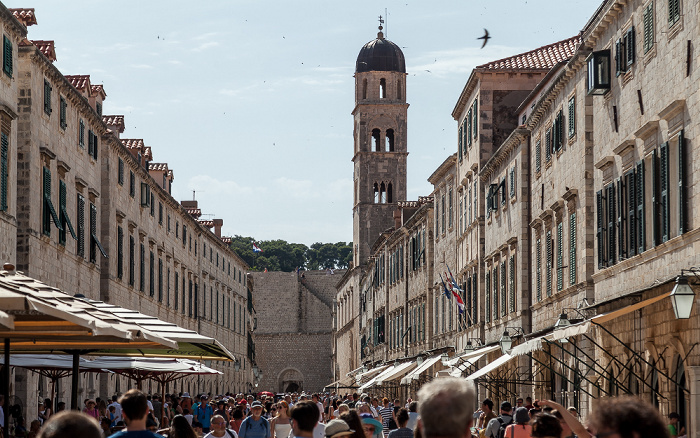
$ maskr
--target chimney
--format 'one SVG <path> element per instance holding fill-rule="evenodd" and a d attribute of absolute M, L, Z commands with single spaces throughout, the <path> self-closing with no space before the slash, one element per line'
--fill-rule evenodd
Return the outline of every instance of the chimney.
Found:
<path fill-rule="evenodd" d="M 217 237 L 217 238 L 221 238 L 221 229 L 223 225 L 223 219 L 213 219 L 214 227 L 214 232 Z"/>
<path fill-rule="evenodd" d="M 402 223 L 401 225 L 402 220 L 401 219 L 402 215 L 401 210 L 402 209 L 398 208 L 393 212 L 394 224 L 394 229 L 397 230 L 401 227 Z"/>

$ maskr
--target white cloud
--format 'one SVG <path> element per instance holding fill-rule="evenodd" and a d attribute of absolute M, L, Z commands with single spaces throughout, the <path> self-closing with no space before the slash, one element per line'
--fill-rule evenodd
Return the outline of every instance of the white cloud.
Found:
<path fill-rule="evenodd" d="M 198 52 L 206 50 L 212 48 L 217 47 L 221 44 L 217 41 L 210 41 L 203 43 L 191 50 L 194 52 Z"/>
<path fill-rule="evenodd" d="M 414 58 L 417 64 L 408 66 L 407 70 L 410 74 L 423 75 L 433 75 L 441 77 L 457 73 L 469 73 L 477 66 L 495 60 L 521 53 L 527 50 L 504 46 L 499 46 L 495 45 L 491 46 L 487 56 L 479 48 L 469 47 L 457 49 L 447 50 L 432 51 Z"/>
<path fill-rule="evenodd" d="M 151 65 L 147 64 L 133 64 L 132 63 L 131 68 L 138 69 L 151 69 L 155 68 Z"/>

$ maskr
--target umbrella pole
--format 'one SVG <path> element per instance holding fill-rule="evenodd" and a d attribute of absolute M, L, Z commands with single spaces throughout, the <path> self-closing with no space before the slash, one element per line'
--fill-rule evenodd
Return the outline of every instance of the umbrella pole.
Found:
<path fill-rule="evenodd" d="M 5 387 L 4 391 L 3 422 L 4 426 L 3 435 L 5 437 L 9 437 L 9 411 L 10 389 L 10 338 L 4 338 L 4 366 L 2 372 L 3 383 Z"/>
<path fill-rule="evenodd" d="M 73 360 L 72 375 L 71 403 L 71 410 L 80 410 L 78 403 L 78 394 L 79 372 L 79 359 L 80 355 L 78 351 L 72 351 Z"/>

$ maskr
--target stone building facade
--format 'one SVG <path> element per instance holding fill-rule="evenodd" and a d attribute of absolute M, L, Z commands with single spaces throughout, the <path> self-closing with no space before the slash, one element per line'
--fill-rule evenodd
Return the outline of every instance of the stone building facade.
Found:
<path fill-rule="evenodd" d="M 15 264 L 20 272 L 67 292 L 137 310 L 217 339 L 238 359 L 240 371 L 230 362 L 208 364 L 224 373 L 216 378 L 188 378 L 171 385 L 169 391 L 208 392 L 253 391 L 254 348 L 251 335 L 252 283 L 247 264 L 228 247 L 229 240 L 221 235 L 222 219 L 202 220 L 196 201 L 177 202 L 170 194 L 174 175 L 165 163 L 153 163 L 153 150 L 140 139 L 123 139 L 124 115 L 103 115 L 106 95 L 103 85 L 93 84 L 89 75 L 65 75 L 55 67 L 56 55 L 53 41 L 26 40 L 27 26 L 37 24 L 33 9 L 7 9 L 0 4 L 0 20 L 4 41 L 4 73 L 0 73 L 0 133 L 2 137 L 0 176 L 0 227 L 4 227 L 0 244 L 3 261 Z M 49 396 L 47 382 L 33 374 L 16 369 L 12 391 L 31 410 L 36 398 Z M 126 379 L 88 374 L 80 380 L 81 397 L 110 396 L 132 386 Z M 68 397 L 71 384 L 59 381 L 57 401 Z"/>
<path fill-rule="evenodd" d="M 263 373 L 259 384 L 259 388 L 279 392 L 319 392 L 332 378 L 332 344 L 333 322 L 332 317 L 337 281 L 345 274 L 344 270 L 329 271 L 271 272 L 252 273 L 256 304 L 254 339 L 257 365 Z"/>
<path fill-rule="evenodd" d="M 392 303 L 392 289 L 365 280 L 391 266 L 382 253 L 411 220 L 403 221 L 373 242 L 373 254 L 368 265 L 355 267 L 339 285 L 336 342 L 336 379 L 376 393 L 414 394 L 416 381 L 385 373 L 382 384 L 364 383 L 363 376 L 410 361 L 429 380 L 444 366 L 451 375 L 462 375 L 478 384 L 480 398 L 489 396 L 499 401 L 527 395 L 550 398 L 577 407 L 584 418 L 598 397 L 630 393 L 656 405 L 663 414 L 677 411 L 690 436 L 700 437 L 700 355 L 695 349 L 698 334 L 697 297 L 693 295 L 690 319 L 676 317 L 675 287 L 688 279 L 695 293 L 698 269 L 697 243 L 698 217 L 695 151 L 699 127 L 697 51 L 698 11 L 693 2 L 604 0 L 577 37 L 474 68 L 451 116 L 458 122 L 457 156 L 453 171 L 445 168 L 451 157 L 431 175 L 433 212 L 426 245 L 435 276 L 441 274 L 448 260 L 455 260 L 454 274 L 466 301 L 467 324 L 444 334 L 440 300 L 425 314 L 427 328 L 422 354 L 372 344 L 370 357 L 355 349 L 343 352 L 349 332 L 362 337 L 365 319 L 348 317 L 347 305 L 365 313 L 363 296 Z M 430 369 L 419 363 L 445 346 L 448 354 L 444 363 L 429 361 Z M 449 208 L 451 174 L 455 185 L 453 210 Z M 423 285 L 434 294 L 439 279 L 434 278 Z M 457 230 L 450 236 L 450 222 Z"/>

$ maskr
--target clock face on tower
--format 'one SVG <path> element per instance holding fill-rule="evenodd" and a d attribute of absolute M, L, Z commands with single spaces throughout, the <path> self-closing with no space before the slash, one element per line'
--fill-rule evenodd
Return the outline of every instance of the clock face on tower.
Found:
<path fill-rule="evenodd" d="M 371 248 L 380 234 L 394 225 L 393 215 L 397 208 L 397 202 L 406 200 L 407 138 L 406 122 L 407 118 L 405 59 L 401 49 L 394 43 L 384 38 L 380 27 L 378 37 L 363 46 L 357 58 L 355 76 L 354 141 L 353 161 L 354 165 L 353 230 L 355 266 L 364 264 L 369 256 Z"/>

